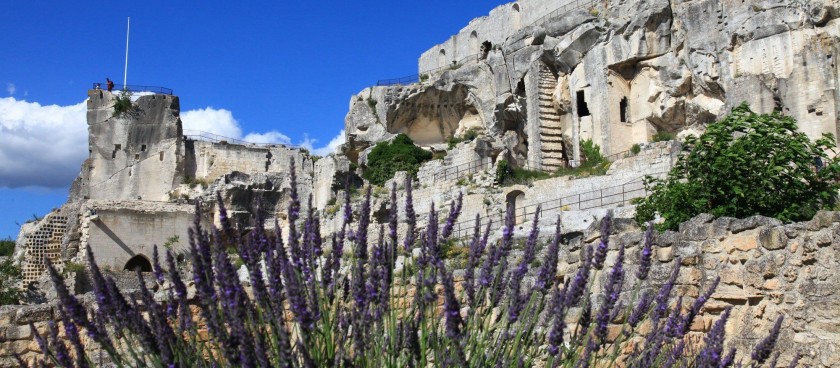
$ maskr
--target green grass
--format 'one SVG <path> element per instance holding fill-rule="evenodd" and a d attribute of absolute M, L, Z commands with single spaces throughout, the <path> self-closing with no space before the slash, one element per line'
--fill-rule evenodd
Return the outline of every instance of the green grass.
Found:
<path fill-rule="evenodd" d="M 15 245 L 15 241 L 10 238 L 0 240 L 0 256 L 12 256 L 14 251 Z"/>

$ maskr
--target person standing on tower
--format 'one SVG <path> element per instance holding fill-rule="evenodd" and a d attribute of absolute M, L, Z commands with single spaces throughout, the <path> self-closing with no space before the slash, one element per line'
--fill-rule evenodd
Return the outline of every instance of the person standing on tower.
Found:
<path fill-rule="evenodd" d="M 107 89 L 110 93 L 113 90 L 114 86 L 114 82 L 108 78 L 106 78 L 107 84 Z"/>

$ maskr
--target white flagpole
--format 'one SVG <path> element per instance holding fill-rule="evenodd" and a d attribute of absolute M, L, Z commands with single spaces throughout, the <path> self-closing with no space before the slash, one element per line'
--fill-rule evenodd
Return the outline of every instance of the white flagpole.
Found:
<path fill-rule="evenodd" d="M 123 89 L 125 90 L 127 89 L 126 84 L 127 86 L 127 76 L 128 54 L 129 43 L 130 23 L 130 17 L 128 17 L 127 27 L 126 42 L 126 50 L 125 63 L 124 76 Z"/>

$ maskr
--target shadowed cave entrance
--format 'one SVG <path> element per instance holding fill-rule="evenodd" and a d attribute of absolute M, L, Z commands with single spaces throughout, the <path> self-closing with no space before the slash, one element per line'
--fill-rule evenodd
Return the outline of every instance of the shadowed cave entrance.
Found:
<path fill-rule="evenodd" d="M 124 270 L 129 271 L 135 271 L 139 269 L 142 272 L 152 272 L 152 267 L 151 263 L 148 258 L 142 255 L 136 255 L 130 259 L 124 266 Z"/>
<path fill-rule="evenodd" d="M 459 85 L 454 87 L 452 91 L 442 91 L 433 87 L 408 98 L 395 109 L 388 112 L 388 132 L 394 134 L 405 133 L 418 145 L 428 145 L 444 143 L 457 132 L 461 132 L 471 128 L 483 129 L 483 125 L 476 109 L 466 103 L 467 90 L 465 86 Z"/>

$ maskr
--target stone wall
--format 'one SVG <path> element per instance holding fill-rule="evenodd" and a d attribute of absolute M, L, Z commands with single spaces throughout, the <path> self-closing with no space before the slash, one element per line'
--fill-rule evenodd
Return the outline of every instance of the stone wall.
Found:
<path fill-rule="evenodd" d="M 727 346 L 737 347 L 741 355 L 749 354 L 752 347 L 765 336 L 778 316 L 785 315 L 778 347 L 784 367 L 797 352 L 802 355 L 801 366 L 832 367 L 840 364 L 840 334 L 835 323 L 840 317 L 840 295 L 835 293 L 840 277 L 835 271 L 840 265 L 840 212 L 820 212 L 810 221 L 783 225 L 778 220 L 757 216 L 744 219 L 722 218 L 701 215 L 683 224 L 677 232 L 670 231 L 654 234 L 654 261 L 649 280 L 644 287 L 655 291 L 668 277 L 677 261 L 682 265 L 674 294 L 683 298 L 682 305 L 686 307 L 705 290 L 716 277 L 722 278 L 720 284 L 690 329 L 695 338 L 706 332 L 726 307 L 733 307 L 732 315 L 726 326 Z M 7 306 L 0 309 L 0 367 L 14 366 L 11 353 L 23 354 L 27 358 L 34 357 L 38 349 L 27 323 L 32 322 L 41 333 L 45 331 L 47 322 L 58 317 L 54 304 L 30 306 Z M 610 239 L 610 248 L 604 270 L 594 273 L 594 290 L 599 290 L 616 258 L 619 244 L 626 246 L 625 280 L 622 298 L 626 305 L 633 305 L 631 297 L 637 293 L 640 286 L 634 277 L 645 232 L 628 219 L 616 219 Z M 580 249 L 586 245 L 596 246 L 599 240 L 599 222 L 594 220 L 586 231 L 568 234 L 569 243 L 560 248 L 558 278 L 562 280 L 572 278 L 580 264 Z M 542 239 L 547 240 L 553 232 L 553 220 L 544 220 Z M 528 226 L 526 222 L 524 230 L 517 230 L 515 237 L 525 238 Z M 88 294 L 81 299 L 88 305 L 92 305 L 92 295 Z M 609 330 L 615 334 L 620 326 L 612 325 Z M 574 310 L 569 317 L 571 323 L 575 315 Z"/>

